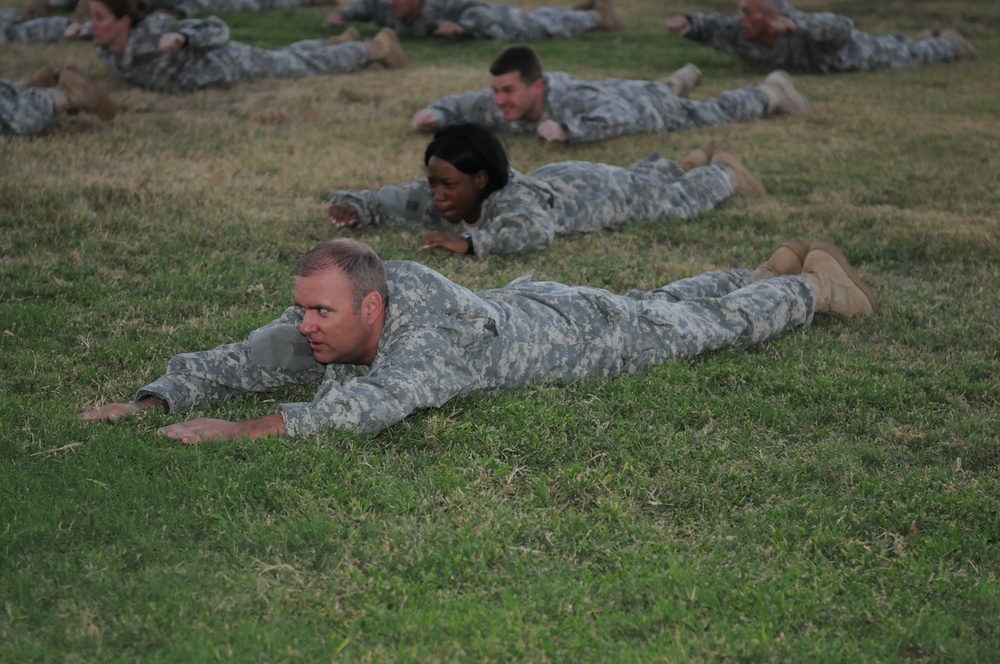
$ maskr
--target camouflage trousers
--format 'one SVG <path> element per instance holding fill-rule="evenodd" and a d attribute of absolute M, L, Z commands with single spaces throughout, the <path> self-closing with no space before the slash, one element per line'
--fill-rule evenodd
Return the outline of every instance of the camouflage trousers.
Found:
<path fill-rule="evenodd" d="M 62 40 L 69 20 L 62 16 L 38 18 L 26 21 L 22 20 L 20 11 L 15 9 L 0 9 L 0 43 L 16 42 L 21 43 L 48 43 Z"/>
<path fill-rule="evenodd" d="M 532 173 L 531 177 L 544 181 L 557 193 L 556 205 L 561 208 L 556 216 L 561 226 L 556 230 L 557 234 L 594 232 L 600 230 L 618 231 L 628 223 L 661 221 L 669 219 L 690 219 L 699 217 L 733 195 L 733 186 L 728 169 L 720 165 L 692 169 L 685 173 L 678 164 L 657 154 L 653 154 L 627 168 L 589 162 L 571 161 L 546 165 Z"/>
<path fill-rule="evenodd" d="M 367 45 L 362 42 L 353 42 L 337 45 L 329 45 L 323 40 L 305 40 L 272 51 L 236 42 L 232 42 L 184 65 L 170 81 L 135 81 L 133 77 L 125 78 L 127 82 L 144 88 L 167 92 L 190 91 L 204 88 L 226 86 L 236 83 L 269 78 L 292 78 L 316 75 L 350 73 L 361 69 L 369 62 L 370 54 Z"/>
<path fill-rule="evenodd" d="M 45 89 L 30 88 L 21 92 L 11 81 L 0 79 L 0 136 L 25 136 L 36 135 L 54 122 L 56 114 L 54 99 Z"/>
<path fill-rule="evenodd" d="M 849 44 L 832 57 L 835 66 L 830 68 L 836 71 L 863 71 L 880 68 L 909 68 L 950 61 L 955 58 L 954 47 L 951 42 L 941 38 L 934 37 L 917 41 L 898 34 L 875 36 L 855 31 Z"/>
<path fill-rule="evenodd" d="M 763 92 L 757 87 L 748 87 L 724 92 L 716 98 L 698 101 L 676 96 L 671 90 L 659 90 L 654 99 L 661 110 L 664 126 L 663 132 L 671 132 L 696 128 L 718 126 L 762 118 L 768 116 L 768 101 Z M 664 84 L 657 84 L 665 88 Z"/>
<path fill-rule="evenodd" d="M 175 10 L 188 17 L 204 13 L 209 13 L 235 11 L 243 11 L 256 12 L 293 9 L 301 7 L 307 7 L 312 5 L 312 0 L 185 0 L 176 5 Z"/>
<path fill-rule="evenodd" d="M 486 4 L 472 7 L 463 12 L 460 24 L 468 31 L 481 38 L 505 41 L 537 41 L 552 38 L 571 38 L 593 30 L 597 27 L 597 19 L 593 12 L 563 9 L 554 7 L 543 7 L 533 11 L 526 11 L 505 5 Z"/>
<path fill-rule="evenodd" d="M 733 347 L 745 348 L 765 342 L 791 329 L 808 326 L 812 320 L 815 308 L 815 298 L 807 280 L 800 276 L 786 276 L 755 282 L 750 281 L 749 271 L 741 269 L 709 272 L 675 282 L 651 291 L 630 290 L 625 296 L 642 302 L 637 328 L 631 335 L 634 352 L 628 371 L 635 371 L 671 360 L 692 357 L 707 351 Z"/>

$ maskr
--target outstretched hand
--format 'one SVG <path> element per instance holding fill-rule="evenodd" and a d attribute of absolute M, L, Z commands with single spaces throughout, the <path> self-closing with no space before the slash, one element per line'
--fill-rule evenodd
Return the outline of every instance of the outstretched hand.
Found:
<path fill-rule="evenodd" d="M 358 215 L 356 210 L 350 205 L 331 205 L 328 214 L 330 222 L 336 227 L 353 227 L 357 225 L 358 221 Z"/>
<path fill-rule="evenodd" d="M 417 131 L 426 132 L 430 132 L 434 131 L 438 128 L 439 123 L 433 111 L 429 109 L 425 108 L 415 113 L 411 121 L 411 127 Z"/>
<path fill-rule="evenodd" d="M 343 27 L 347 22 L 345 16 L 339 11 L 334 11 L 327 15 L 325 23 L 331 27 Z"/>
<path fill-rule="evenodd" d="M 161 36 L 157 50 L 158 52 L 166 54 L 175 53 L 184 47 L 187 41 L 185 36 L 176 32 L 170 32 Z"/>
<path fill-rule="evenodd" d="M 785 16 L 778 15 L 771 23 L 771 29 L 774 33 L 784 35 L 797 33 L 798 28 L 793 20 Z"/>
<path fill-rule="evenodd" d="M 463 35 L 466 31 L 461 25 L 452 21 L 444 20 L 439 23 L 437 29 L 432 33 L 434 37 L 453 38 Z"/>
<path fill-rule="evenodd" d="M 538 126 L 537 135 L 544 140 L 551 142 L 567 142 L 569 138 L 568 132 L 557 122 L 553 120 L 545 120 Z"/>
<path fill-rule="evenodd" d="M 201 418 L 178 423 L 161 428 L 157 433 L 162 436 L 190 445 L 216 441 L 224 441 L 273 436 L 284 436 L 285 428 L 282 416 L 277 413 L 262 418 L 240 422 L 207 418 Z"/>
<path fill-rule="evenodd" d="M 691 29 L 690 23 L 686 16 L 680 15 L 669 18 L 666 22 L 666 27 L 671 31 L 681 36 L 687 35 Z"/>
<path fill-rule="evenodd" d="M 147 397 L 137 402 L 127 403 L 112 403 L 84 412 L 79 416 L 86 421 L 104 421 L 115 422 L 133 413 L 158 408 L 167 409 L 166 402 L 156 397 Z"/>
<path fill-rule="evenodd" d="M 434 248 L 440 248 L 452 252 L 464 254 L 468 252 L 469 248 L 469 241 L 458 235 L 442 232 L 429 234 L 425 237 L 419 251 L 424 251 Z"/>

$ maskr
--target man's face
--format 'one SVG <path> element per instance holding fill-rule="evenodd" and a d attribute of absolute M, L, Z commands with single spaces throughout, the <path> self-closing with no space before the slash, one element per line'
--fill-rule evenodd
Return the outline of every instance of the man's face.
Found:
<path fill-rule="evenodd" d="M 398 19 L 406 23 L 413 23 L 420 17 L 422 9 L 423 0 L 388 0 L 388 4 L 393 15 Z"/>
<path fill-rule="evenodd" d="M 779 16 L 772 6 L 765 0 L 741 0 L 739 15 L 739 20 L 743 29 L 744 38 L 753 41 L 766 37 L 772 33 L 771 23 Z"/>
<path fill-rule="evenodd" d="M 295 301 L 303 310 L 303 320 L 299 331 L 307 338 L 316 361 L 322 363 L 369 364 L 377 351 L 378 336 L 380 331 L 381 317 L 372 317 L 370 307 L 373 296 L 380 304 L 380 298 L 371 292 L 362 304 L 360 312 L 355 311 L 352 292 L 352 282 L 342 270 L 334 267 L 307 277 L 297 277 L 295 283 Z"/>
<path fill-rule="evenodd" d="M 544 100 L 544 81 L 540 79 L 532 84 L 526 84 L 517 71 L 492 77 L 492 87 L 495 103 L 501 111 L 505 121 L 514 121 L 519 120 L 538 121 L 541 116 Z"/>

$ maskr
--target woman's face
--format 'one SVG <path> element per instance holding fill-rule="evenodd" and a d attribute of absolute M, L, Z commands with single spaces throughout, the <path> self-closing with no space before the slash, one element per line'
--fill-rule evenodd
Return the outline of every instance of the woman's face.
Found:
<path fill-rule="evenodd" d="M 484 169 L 472 175 L 461 172 L 448 162 L 432 156 L 427 163 L 428 181 L 432 193 L 434 205 L 445 219 L 453 223 L 464 221 L 475 224 L 480 218 L 483 199 L 483 191 L 488 181 L 488 174 Z"/>
<path fill-rule="evenodd" d="M 117 19 L 105 4 L 97 0 L 93 0 L 91 4 L 91 26 L 94 43 L 99 46 L 114 47 L 119 45 L 123 47 L 128 38 L 131 26 L 130 18 L 126 16 Z"/>

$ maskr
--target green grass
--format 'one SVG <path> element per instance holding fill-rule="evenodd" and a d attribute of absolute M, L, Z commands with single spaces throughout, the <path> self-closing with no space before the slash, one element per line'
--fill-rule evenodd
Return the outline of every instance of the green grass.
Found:
<path fill-rule="evenodd" d="M 170 355 L 241 338 L 290 303 L 294 260 L 317 242 L 339 234 L 323 220 L 332 192 L 419 177 L 425 137 L 408 131 L 409 116 L 432 98 L 486 85 L 485 67 L 503 44 L 405 42 L 413 68 L 293 81 L 269 81 L 176 97 L 120 89 L 103 70 L 88 44 L 0 45 L 6 77 L 19 78 L 45 62 L 78 65 L 108 87 L 122 111 L 111 124 L 87 115 L 64 117 L 41 138 L 0 143 L 0 661 L 658 661 L 991 662 L 1000 650 L 1000 500 L 998 195 L 1000 11 L 986 0 L 812 3 L 802 8 L 845 12 L 872 33 L 957 24 L 983 52 L 983 62 L 795 80 L 816 106 L 812 116 L 568 147 L 509 137 L 512 162 L 522 171 L 570 157 L 625 165 L 655 150 L 676 158 L 702 143 L 729 144 L 767 184 L 767 199 L 732 201 L 694 222 L 634 226 L 620 233 L 559 239 L 549 252 L 483 260 L 417 251 L 420 233 L 377 229 L 353 233 L 390 259 L 418 259 L 471 288 L 494 288 L 534 268 L 537 277 L 625 291 L 721 267 L 754 266 L 790 236 L 838 241 L 879 296 L 884 312 L 874 319 L 826 320 L 748 352 L 718 352 L 612 381 L 533 387 L 502 395 L 475 395 L 423 412 L 372 438 L 333 432 L 295 441 L 269 440 L 186 448 L 157 437 L 156 428 L 189 417 L 251 418 L 312 394 L 304 388 L 175 415 L 150 414 L 118 425 L 83 424 L 77 413 L 95 404 L 123 400 L 162 371 Z M 741 64 L 669 35 L 661 23 L 674 10 L 642 0 L 620 0 L 630 31 L 538 45 L 547 66 L 589 76 L 656 77 L 691 60 L 706 73 L 696 98 L 761 80 Z M 328 8 L 262 15 L 226 14 L 236 39 L 269 46 L 328 35 L 320 23 Z M 735 3 L 712 0 L 675 8 L 729 11 Z"/>

